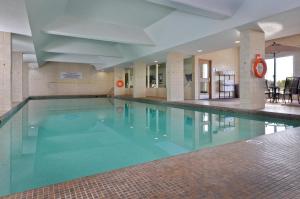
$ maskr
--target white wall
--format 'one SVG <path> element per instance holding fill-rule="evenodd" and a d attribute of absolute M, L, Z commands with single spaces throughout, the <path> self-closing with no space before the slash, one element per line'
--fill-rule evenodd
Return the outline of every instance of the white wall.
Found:
<path fill-rule="evenodd" d="M 12 72 L 11 67 L 12 63 L 11 46 L 11 33 L 4 32 L 0 32 L 0 68 L 1 66 L 0 75 L 0 112 L 9 110 L 11 107 L 11 95 L 12 97 L 11 88 L 11 76 Z"/>
<path fill-rule="evenodd" d="M 22 92 L 23 87 L 22 82 L 23 84 L 23 54 L 19 52 L 13 52 L 12 55 L 12 101 L 15 102 L 21 102 L 23 99 L 23 90 Z"/>
<path fill-rule="evenodd" d="M 217 51 L 210 53 L 196 56 L 196 60 L 200 59 L 211 60 L 212 62 L 212 80 L 211 78 L 212 84 L 212 98 L 217 98 L 219 97 L 218 86 L 218 76 L 216 72 L 214 71 L 219 70 L 234 70 L 236 75 L 236 83 L 239 83 L 239 48 L 231 48 L 229 49 L 228 49 Z"/>
<path fill-rule="evenodd" d="M 165 98 L 167 98 L 167 89 L 165 88 L 146 88 L 146 96 L 149 97 Z"/>
<path fill-rule="evenodd" d="M 107 94 L 113 86 L 113 72 L 102 72 L 96 71 L 94 67 L 90 65 L 82 64 L 62 63 L 50 62 L 37 69 L 29 69 L 29 95 L 32 96 L 60 95 L 84 95 L 103 94 Z M 83 77 L 77 80 L 64 80 L 60 79 L 60 72 L 81 72 Z"/>

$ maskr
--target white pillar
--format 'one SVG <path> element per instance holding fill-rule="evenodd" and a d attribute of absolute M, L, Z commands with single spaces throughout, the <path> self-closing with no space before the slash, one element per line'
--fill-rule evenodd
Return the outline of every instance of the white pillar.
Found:
<path fill-rule="evenodd" d="M 11 33 L 1 32 L 0 33 L 0 110 L 2 111 L 6 111 L 10 109 L 11 107 L 12 96 L 11 91 Z"/>
<path fill-rule="evenodd" d="M 114 96 L 123 95 L 125 95 L 125 69 L 123 68 L 119 68 L 115 67 L 114 70 Z M 124 82 L 124 85 L 122 87 L 118 87 L 116 82 L 120 80 Z"/>
<path fill-rule="evenodd" d="M 29 96 L 29 68 L 28 64 L 23 63 L 22 76 L 22 93 L 23 99 L 28 98 Z"/>
<path fill-rule="evenodd" d="M 182 54 L 178 53 L 170 53 L 167 55 L 166 72 L 167 93 L 167 101 L 180 101 L 184 100 L 184 58 Z"/>
<path fill-rule="evenodd" d="M 294 76 L 299 77 L 300 75 L 300 52 L 296 52 L 292 55 L 294 55 Z"/>
<path fill-rule="evenodd" d="M 150 66 L 147 66 L 147 88 L 150 88 Z"/>
<path fill-rule="evenodd" d="M 159 88 L 159 73 L 158 72 L 159 68 L 159 64 L 156 64 L 156 88 Z"/>
<path fill-rule="evenodd" d="M 136 98 L 146 97 L 146 64 L 142 62 L 137 62 L 135 63 L 134 64 L 134 70 L 133 87 L 133 97 Z"/>
<path fill-rule="evenodd" d="M 23 85 L 22 87 L 23 79 L 22 81 L 23 75 L 23 70 L 22 72 L 23 66 L 23 56 L 21 52 L 13 52 L 12 55 L 12 101 L 15 102 L 21 102 L 23 99 L 23 90 L 22 92 Z"/>
<path fill-rule="evenodd" d="M 193 99 L 198 100 L 199 98 L 200 90 L 199 85 L 200 87 L 199 82 L 200 74 L 199 67 L 199 63 L 196 57 L 197 56 L 193 56 L 192 59 L 192 89 Z"/>
<path fill-rule="evenodd" d="M 241 108 L 245 109 L 254 110 L 261 109 L 265 107 L 264 83 L 264 78 L 258 78 L 253 75 L 252 68 L 253 61 L 255 58 L 256 54 L 260 54 L 263 57 L 265 57 L 265 40 L 264 33 L 262 32 L 250 30 L 246 30 L 241 32 L 240 55 L 240 104 Z"/>

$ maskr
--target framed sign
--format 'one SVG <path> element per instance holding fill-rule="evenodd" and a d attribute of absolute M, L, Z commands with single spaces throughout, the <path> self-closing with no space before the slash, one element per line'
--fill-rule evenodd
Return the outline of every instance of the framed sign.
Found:
<path fill-rule="evenodd" d="M 60 79 L 82 79 L 82 73 L 80 72 L 61 72 L 60 75 Z"/>

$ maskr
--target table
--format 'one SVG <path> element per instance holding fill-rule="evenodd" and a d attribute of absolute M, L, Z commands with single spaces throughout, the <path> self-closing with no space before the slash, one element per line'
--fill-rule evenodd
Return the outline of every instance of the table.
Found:
<path fill-rule="evenodd" d="M 270 102 L 276 103 L 274 102 L 278 102 L 280 93 L 280 88 L 277 86 L 273 87 L 275 86 L 271 86 L 268 88 L 270 88 L 272 96 L 273 101 Z"/>

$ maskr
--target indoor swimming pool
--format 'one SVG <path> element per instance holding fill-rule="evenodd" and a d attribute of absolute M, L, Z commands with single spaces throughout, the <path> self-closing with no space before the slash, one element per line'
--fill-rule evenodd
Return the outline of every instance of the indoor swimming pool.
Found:
<path fill-rule="evenodd" d="M 281 120 L 255 115 L 250 115 L 224 112 L 208 109 L 199 109 L 195 110 L 115 99 L 99 98 L 89 98 L 85 99 L 67 99 L 31 100 L 4 124 L 0 127 L 0 196 L 62 182 L 81 177 L 100 173 L 139 164 L 201 149 L 253 138 L 265 134 L 269 134 L 300 126 L 300 122 L 289 120 Z"/>

